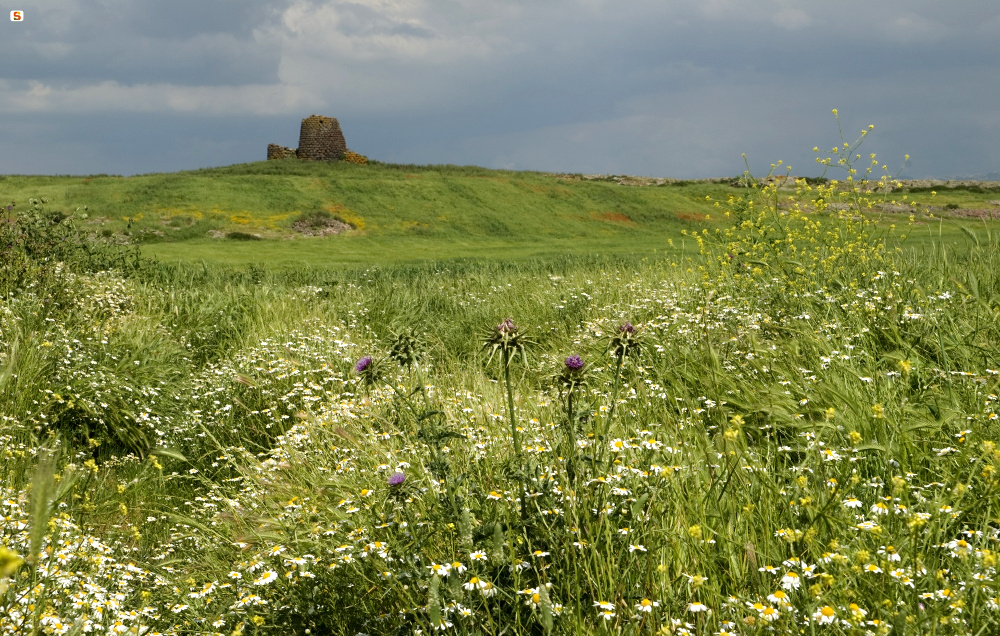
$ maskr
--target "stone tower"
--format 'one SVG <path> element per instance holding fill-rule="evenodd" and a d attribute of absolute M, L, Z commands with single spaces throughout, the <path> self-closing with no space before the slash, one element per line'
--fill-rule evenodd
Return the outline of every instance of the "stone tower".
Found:
<path fill-rule="evenodd" d="M 268 144 L 267 159 L 272 160 L 294 157 L 306 160 L 342 160 L 347 150 L 346 142 L 337 119 L 323 116 L 313 115 L 302 120 L 298 149 L 287 148 L 276 144 Z"/>
<path fill-rule="evenodd" d="M 296 154 L 299 159 L 314 160 L 341 160 L 347 150 L 346 142 L 337 119 L 323 116 L 313 115 L 302 120 L 299 143 Z"/>

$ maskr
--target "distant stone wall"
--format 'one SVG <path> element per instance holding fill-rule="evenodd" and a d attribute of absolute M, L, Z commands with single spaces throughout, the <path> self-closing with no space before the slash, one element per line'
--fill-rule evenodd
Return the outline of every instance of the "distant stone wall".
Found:
<path fill-rule="evenodd" d="M 275 144 L 269 144 L 267 150 L 267 160 L 274 160 L 287 158 L 296 156 L 296 150 Z"/>
<path fill-rule="evenodd" d="M 337 119 L 316 115 L 312 115 L 302 120 L 300 134 L 299 145 L 297 149 L 291 149 L 275 144 L 268 144 L 267 160 L 282 159 L 294 156 L 304 160 L 315 160 L 332 161 L 343 160 L 345 155 L 348 151 L 345 139 Z"/>

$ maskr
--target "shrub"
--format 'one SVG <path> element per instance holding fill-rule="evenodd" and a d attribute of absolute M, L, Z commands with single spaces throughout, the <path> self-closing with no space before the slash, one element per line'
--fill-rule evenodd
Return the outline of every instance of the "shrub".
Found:
<path fill-rule="evenodd" d="M 9 361 L 11 383 L 0 387 L 0 403 L 35 426 L 36 432 L 64 432 L 71 446 L 95 449 L 108 442 L 101 451 L 144 453 L 154 442 L 160 407 L 151 407 L 156 400 L 155 377 L 158 381 L 161 364 L 169 359 L 153 340 L 137 341 L 127 323 L 133 302 L 121 276 L 141 269 L 144 263 L 133 247 L 118 245 L 98 236 L 90 237 L 75 225 L 76 218 L 86 218 L 86 206 L 69 213 L 45 209 L 46 199 L 32 198 L 25 211 L 18 213 L 14 202 L 4 207 L 0 231 L 0 300 L 11 300 L 4 308 L 9 311 L 0 326 L 0 361 Z"/>
<path fill-rule="evenodd" d="M 748 190 L 740 197 L 730 196 L 725 205 L 717 201 L 725 218 L 732 221 L 731 227 L 693 234 L 703 254 L 710 259 L 709 268 L 714 268 L 722 279 L 731 275 L 739 280 L 776 283 L 773 287 L 779 294 L 816 288 L 825 281 L 847 280 L 853 270 L 885 266 L 887 230 L 879 225 L 873 213 L 879 203 L 885 204 L 891 186 L 897 188 L 901 185 L 887 174 L 870 183 L 869 176 L 878 165 L 874 152 L 869 157 L 870 163 L 862 176 L 854 165 L 861 155 L 857 153 L 872 125 L 852 143 L 844 141 L 833 149 L 834 156 L 815 160 L 825 168 L 822 177 L 810 181 L 773 174 L 782 163 L 772 164 L 770 173 L 758 180 L 747 169 L 742 179 Z M 826 170 L 833 165 L 843 170 L 847 177 L 842 181 L 826 179 Z M 795 185 L 795 196 L 788 196 L 787 185 Z"/>
<path fill-rule="evenodd" d="M 141 262 L 136 246 L 130 247 L 116 244 L 107 237 L 90 237 L 76 226 L 76 218 L 87 218 L 87 207 L 83 206 L 71 212 L 47 210 L 45 198 L 31 198 L 25 211 L 18 211 L 16 202 L 9 203 L 0 210 L 0 296 L 29 293 L 35 296 L 51 307 L 66 305 L 66 295 L 73 292 L 65 283 L 67 275 L 93 273 L 115 269 L 131 271 L 140 266 Z"/>

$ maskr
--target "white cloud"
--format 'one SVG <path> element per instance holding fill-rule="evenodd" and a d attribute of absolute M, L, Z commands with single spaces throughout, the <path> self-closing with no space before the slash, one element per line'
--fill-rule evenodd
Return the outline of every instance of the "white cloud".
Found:
<path fill-rule="evenodd" d="M 385 60 L 402 65 L 455 65 L 472 58 L 483 59 L 487 57 L 501 55 L 510 42 L 505 36 L 483 27 L 484 15 L 461 21 L 446 12 L 437 11 L 424 0 L 360 0 L 353 2 L 328 2 L 319 4 L 301 1 L 294 3 L 284 11 L 280 28 L 267 27 L 257 30 L 260 40 L 280 46 L 285 55 L 330 56 L 331 60 L 339 63 L 366 62 Z M 491 13 L 487 6 L 486 15 Z"/>
<path fill-rule="evenodd" d="M 324 100 L 328 107 L 341 112 L 353 110 L 369 113 L 407 113 L 426 108 L 452 110 L 481 98 L 481 87 L 499 74 L 512 57 L 523 54 L 529 45 L 517 40 L 515 22 L 529 18 L 527 9 L 516 4 L 446 0 L 370 0 L 315 2 L 299 0 L 286 7 L 279 23 L 260 27 L 254 31 L 254 37 L 260 46 L 280 53 L 278 76 L 284 85 L 297 87 Z M 530 74 L 532 69 L 523 69 L 522 74 Z"/>

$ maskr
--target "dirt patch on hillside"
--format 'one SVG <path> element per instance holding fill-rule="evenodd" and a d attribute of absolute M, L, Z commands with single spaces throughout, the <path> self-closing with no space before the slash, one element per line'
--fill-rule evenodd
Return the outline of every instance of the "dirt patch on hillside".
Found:
<path fill-rule="evenodd" d="M 634 225 L 634 222 L 631 218 L 624 214 L 619 212 L 612 212 L 592 212 L 591 217 L 598 220 Z"/>
<path fill-rule="evenodd" d="M 739 181 L 729 177 L 688 180 L 669 178 L 660 178 L 624 175 L 584 174 L 573 174 L 549 173 L 548 176 L 558 179 L 569 181 L 587 181 L 606 182 L 626 186 L 664 186 L 675 185 L 679 186 L 699 183 L 706 184 L 718 184 L 723 183 L 732 185 L 733 181 Z"/>
<path fill-rule="evenodd" d="M 692 221 L 697 221 L 710 220 L 708 215 L 699 213 L 689 212 L 679 212 L 676 216 L 677 220 Z"/>

